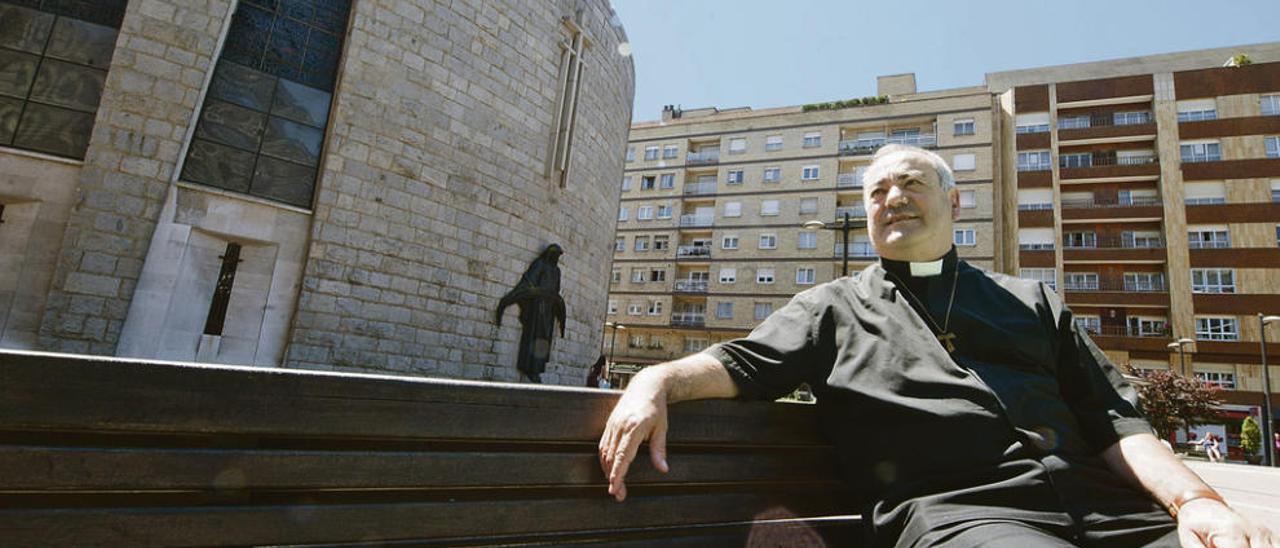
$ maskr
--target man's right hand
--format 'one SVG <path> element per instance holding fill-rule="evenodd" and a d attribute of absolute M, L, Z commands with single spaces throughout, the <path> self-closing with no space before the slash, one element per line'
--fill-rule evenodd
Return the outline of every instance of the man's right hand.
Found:
<path fill-rule="evenodd" d="M 669 470 L 666 460 L 666 436 L 668 429 L 667 414 L 668 396 L 660 378 L 655 375 L 645 375 L 641 372 L 632 382 L 617 403 L 609 418 L 599 444 L 599 456 L 602 469 L 609 482 L 608 492 L 619 502 L 626 498 L 625 476 L 642 442 L 648 441 L 650 457 L 654 467 L 664 474 Z"/>

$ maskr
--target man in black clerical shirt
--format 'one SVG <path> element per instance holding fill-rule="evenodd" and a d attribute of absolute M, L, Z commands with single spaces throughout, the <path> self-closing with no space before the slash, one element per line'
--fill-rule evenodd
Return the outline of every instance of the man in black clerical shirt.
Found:
<path fill-rule="evenodd" d="M 700 398 L 774 399 L 807 382 L 814 388 L 824 427 L 838 450 L 842 470 L 869 525 L 875 544 L 912 546 L 1073 545 L 1140 546 L 1276 546 L 1273 533 L 1242 518 L 1154 437 L 1139 409 L 1135 392 L 1099 349 L 1076 326 L 1062 300 L 1042 283 L 984 272 L 958 260 L 951 240 L 959 206 L 952 172 L 939 155 L 917 148 L 893 145 L 879 149 L 863 180 L 870 239 L 883 259 L 860 273 L 803 291 L 744 338 L 720 344 L 683 359 L 647 368 L 635 377 L 613 411 L 599 444 L 601 465 L 609 480 L 609 493 L 621 502 L 626 496 L 625 475 L 642 442 L 648 441 L 654 467 L 666 472 L 667 403 Z M 869 439 L 853 424 L 872 427 L 877 437 Z"/>

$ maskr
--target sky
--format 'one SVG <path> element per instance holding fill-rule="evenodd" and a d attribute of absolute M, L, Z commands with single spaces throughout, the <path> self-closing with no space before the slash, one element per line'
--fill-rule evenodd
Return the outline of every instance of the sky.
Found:
<path fill-rule="evenodd" d="M 985 73 L 1161 53 L 1280 41 L 1280 1 L 1274 0 L 1085 0 L 1079 1 L 1005 0 L 982 2 L 963 0 L 910 1 L 906 0 L 611 0 L 629 39 L 637 75 L 633 122 L 659 119 L 663 105 L 768 108 L 876 95 L 876 76 L 914 72 L 919 91 L 982 85 Z"/>

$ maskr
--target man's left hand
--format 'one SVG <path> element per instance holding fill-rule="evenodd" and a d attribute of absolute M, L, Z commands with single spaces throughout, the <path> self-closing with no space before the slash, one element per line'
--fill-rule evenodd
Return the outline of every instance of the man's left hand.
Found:
<path fill-rule="evenodd" d="M 1254 524 L 1223 503 L 1210 499 L 1197 499 L 1188 502 L 1179 509 L 1177 518 L 1180 543 L 1184 547 L 1231 548 L 1280 548 L 1280 537 L 1266 527 Z"/>

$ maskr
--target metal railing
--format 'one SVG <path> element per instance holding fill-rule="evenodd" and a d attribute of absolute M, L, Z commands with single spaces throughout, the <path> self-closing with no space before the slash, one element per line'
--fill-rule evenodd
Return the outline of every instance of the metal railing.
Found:
<path fill-rule="evenodd" d="M 692 151 L 687 154 L 686 160 L 686 164 L 693 165 L 701 165 L 718 163 L 720 158 L 720 151 L 717 149 L 714 150 Z"/>
<path fill-rule="evenodd" d="M 705 326 L 706 313 L 673 312 L 671 318 L 671 326 L 697 327 L 701 327 Z"/>
<path fill-rule="evenodd" d="M 1217 152 L 1202 154 L 1193 154 L 1187 155 L 1185 154 L 1181 156 L 1181 163 L 1188 163 L 1215 162 L 1217 161 L 1222 161 L 1221 152 Z"/>
<path fill-rule="evenodd" d="M 1119 292 L 1162 292 L 1167 291 L 1164 282 L 1129 282 L 1121 283 L 1092 281 L 1094 282 L 1063 283 L 1063 289 L 1066 291 L 1096 291 Z"/>
<path fill-rule="evenodd" d="M 1099 327 L 1088 327 L 1084 329 L 1089 335 L 1115 336 L 1130 337 L 1169 337 L 1169 333 L 1168 328 L 1156 330 L 1148 329 L 1141 329 L 1133 327 L 1123 326 L 1103 326 Z"/>
<path fill-rule="evenodd" d="M 683 193 L 686 195 L 706 195 L 715 194 L 717 187 L 715 180 L 708 182 L 701 182 L 685 183 Z"/>
<path fill-rule="evenodd" d="M 1039 163 L 1035 164 L 1018 164 L 1016 170 L 1020 172 L 1050 171 L 1052 168 L 1050 164 L 1046 163 Z"/>
<path fill-rule="evenodd" d="M 1139 207 L 1161 205 L 1162 203 L 1161 199 L 1157 197 L 1132 197 L 1126 200 L 1106 200 L 1082 199 L 1062 200 L 1062 209 L 1106 208 L 1125 207 Z"/>
<path fill-rule="evenodd" d="M 1215 240 L 1210 241 L 1188 241 L 1188 249 L 1217 249 L 1230 248 L 1231 246 L 1229 241 Z"/>
<path fill-rule="evenodd" d="M 711 246 L 685 245 L 680 245 L 677 249 L 677 257 L 711 257 Z"/>
<path fill-rule="evenodd" d="M 1033 211 L 1052 210 L 1053 206 L 1052 203 L 1031 203 L 1027 204 L 1018 204 L 1018 211 Z"/>
<path fill-rule="evenodd" d="M 861 205 L 855 206 L 837 207 L 835 211 L 835 220 L 839 221 L 843 220 L 845 213 L 848 213 L 851 218 L 865 218 L 867 215 L 865 208 Z"/>
<path fill-rule="evenodd" d="M 881 147 L 890 144 L 898 144 L 914 146 L 922 148 L 931 148 L 937 145 L 937 135 L 930 133 L 872 138 L 850 139 L 839 141 L 839 155 L 859 155 L 872 154 Z"/>
<path fill-rule="evenodd" d="M 1094 113 L 1089 115 L 1073 116 L 1060 116 L 1058 122 L 1058 129 L 1080 129 L 1094 127 L 1121 126 L 1148 124 L 1154 122 L 1150 111 L 1129 111 L 1127 112 L 1116 112 Z"/>
<path fill-rule="evenodd" d="M 1158 157 L 1153 154 L 1148 154 L 1129 156 L 1118 156 L 1110 154 L 1094 154 L 1090 156 L 1083 156 L 1063 155 L 1059 157 L 1059 166 L 1064 169 L 1071 169 L 1112 166 L 1145 165 L 1158 163 Z"/>
<path fill-rule="evenodd" d="M 856 242 L 848 244 L 848 256 L 851 258 L 861 259 L 866 258 L 878 258 L 878 254 L 870 243 L 864 242 Z M 833 249 L 833 255 L 838 258 L 844 257 L 843 246 L 836 244 Z"/>
<path fill-rule="evenodd" d="M 674 286 L 674 291 L 682 293 L 706 293 L 708 290 L 709 282 L 706 280 L 676 280 Z"/>
<path fill-rule="evenodd" d="M 1122 238 L 1096 238 L 1085 245 L 1073 245 L 1065 244 L 1063 249 L 1159 249 L 1164 248 L 1164 242 L 1156 238 Z"/>
<path fill-rule="evenodd" d="M 837 177 L 837 188 L 863 188 L 862 177 L 863 171 L 859 171 L 854 173 L 840 173 Z"/>
<path fill-rule="evenodd" d="M 682 227 L 708 227 L 714 225 L 714 217 L 710 216 L 705 216 L 693 214 L 680 215 L 679 225 Z"/>
<path fill-rule="evenodd" d="M 1053 250 L 1055 246 L 1053 243 L 1019 243 L 1019 250 Z"/>

